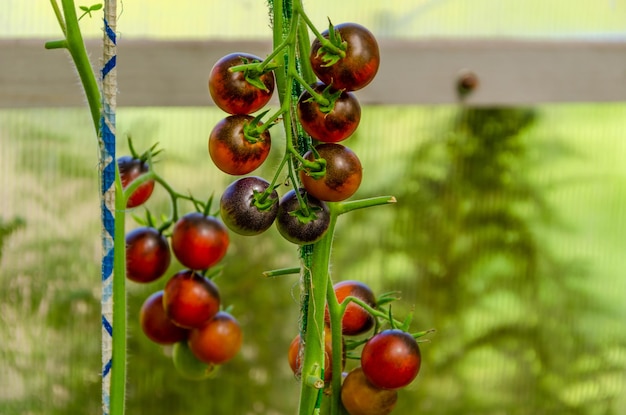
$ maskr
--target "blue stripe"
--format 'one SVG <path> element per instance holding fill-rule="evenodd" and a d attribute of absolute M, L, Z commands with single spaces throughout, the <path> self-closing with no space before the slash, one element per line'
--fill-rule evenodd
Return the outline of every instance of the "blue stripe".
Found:
<path fill-rule="evenodd" d="M 107 20 L 105 18 L 104 21 L 105 31 L 109 39 L 116 45 L 116 35 L 109 25 Z"/>
<path fill-rule="evenodd" d="M 107 75 L 116 65 L 116 56 L 112 56 L 105 64 L 102 69 L 102 76 L 103 78 L 107 76 Z"/>
<path fill-rule="evenodd" d="M 102 316 L 102 324 L 108 334 L 112 336 L 112 329 L 113 329 L 111 325 L 108 321 L 105 316 Z"/>
<path fill-rule="evenodd" d="M 103 369 L 102 374 L 102 376 L 103 378 L 107 376 L 111 369 L 112 365 L 112 359 L 109 359 L 109 360 Z"/>
<path fill-rule="evenodd" d="M 107 252 L 107 253 L 102 259 L 102 281 L 105 281 L 112 276 L 113 272 L 114 256 L 114 250 L 112 249 Z"/>

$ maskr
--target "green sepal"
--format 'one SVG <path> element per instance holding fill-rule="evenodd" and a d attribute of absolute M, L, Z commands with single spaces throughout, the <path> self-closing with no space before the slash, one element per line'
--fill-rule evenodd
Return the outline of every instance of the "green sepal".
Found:
<path fill-rule="evenodd" d="M 289 215 L 296 217 L 300 223 L 305 224 L 309 223 L 317 219 L 317 214 L 316 216 L 315 211 L 320 211 L 321 208 L 313 206 L 309 206 L 305 207 L 302 207 L 293 211 L 289 212 Z"/>
<path fill-rule="evenodd" d="M 250 122 L 245 123 L 243 130 L 245 139 L 252 144 L 262 141 L 261 136 L 262 132 L 259 128 L 259 123 L 260 125 L 262 118 L 270 111 L 269 109 L 254 117 Z"/>
<path fill-rule="evenodd" d="M 256 190 L 253 190 L 253 199 L 251 205 L 255 206 L 258 210 L 262 211 L 266 211 L 270 209 L 274 204 L 278 202 L 278 199 L 268 197 L 270 193 L 266 192 L 267 191 L 260 192 Z"/>
<path fill-rule="evenodd" d="M 329 67 L 335 64 L 345 56 L 345 52 L 347 48 L 347 42 L 343 41 L 339 32 L 334 27 L 334 26 L 329 18 L 329 27 L 328 31 L 329 35 L 327 42 L 322 42 L 322 45 L 316 54 L 321 57 L 321 58 L 324 63 L 323 67 Z"/>
<path fill-rule="evenodd" d="M 306 102 L 317 102 L 320 111 L 325 114 L 332 112 L 335 106 L 336 101 L 342 96 L 343 90 L 335 90 L 332 85 L 328 85 L 322 92 L 320 97 L 311 96 Z"/>

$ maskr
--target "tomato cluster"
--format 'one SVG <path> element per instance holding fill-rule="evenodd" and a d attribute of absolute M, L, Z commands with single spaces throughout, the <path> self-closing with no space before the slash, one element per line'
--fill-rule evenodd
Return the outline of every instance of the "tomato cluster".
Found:
<path fill-rule="evenodd" d="M 332 46 L 325 45 L 318 37 L 312 42 L 308 64 L 318 79 L 309 85 L 299 78 L 303 92 L 292 104 L 293 112 L 281 108 L 264 122 L 263 118 L 269 110 L 253 117 L 252 113 L 263 109 L 271 99 L 275 84 L 275 70 L 286 70 L 270 59 L 266 61 L 255 55 L 247 53 L 231 53 L 218 60 L 211 69 L 208 80 L 208 89 L 215 104 L 229 115 L 217 123 L 209 135 L 208 146 L 211 159 L 220 170 L 231 175 L 245 176 L 260 167 L 268 156 L 271 146 L 270 127 L 288 111 L 301 126 L 308 141 L 308 147 L 296 149 L 294 145 L 287 145 L 284 162 L 272 181 L 256 176 L 237 178 L 223 193 L 220 203 L 221 216 L 228 229 L 243 235 L 256 235 L 265 231 L 275 222 L 279 233 L 290 242 L 302 245 L 317 242 L 325 233 L 331 220 L 327 202 L 339 202 L 351 197 L 359 188 L 362 177 L 362 166 L 357 156 L 351 149 L 340 143 L 350 137 L 358 127 L 361 117 L 361 107 L 353 92 L 368 85 L 377 73 L 380 57 L 376 40 L 369 30 L 355 23 L 343 23 L 320 33 L 321 37 L 331 42 Z M 278 184 L 289 180 L 293 188 L 280 197 L 276 191 Z M 286 180 L 279 178 L 282 169 L 286 164 L 290 170 Z M 297 138 L 287 134 L 294 142 Z"/>
<path fill-rule="evenodd" d="M 381 329 L 380 320 L 381 316 L 372 313 L 382 311 L 378 307 L 387 301 L 385 298 L 377 299 L 370 287 L 360 281 L 347 280 L 336 283 L 333 287 L 337 302 L 344 307 L 341 318 L 342 352 L 342 368 L 345 368 L 346 350 L 355 351 L 363 344 L 359 354 L 351 353 L 351 359 L 358 359 L 359 363 L 349 371 L 343 380 L 341 390 L 341 400 L 347 412 L 351 415 L 388 415 L 394 407 L 397 399 L 397 390 L 410 384 L 418 375 L 421 363 L 421 355 L 416 338 L 412 334 L 397 328 Z M 326 309 L 324 383 L 329 384 L 333 377 L 332 364 L 333 354 L 329 312 Z M 301 338 L 298 334 L 293 340 L 288 349 L 288 362 L 295 375 L 300 378 L 300 357 L 302 350 Z M 346 342 L 346 338 L 357 339 L 351 342 Z M 358 304 L 357 301 L 367 306 L 369 310 Z"/>
<path fill-rule="evenodd" d="M 212 268 L 220 262 L 227 252 L 229 244 L 229 236 L 226 226 L 216 217 L 205 212 L 210 208 L 209 203 L 202 212 L 193 211 L 171 220 L 157 229 L 149 214 L 147 223 L 126 233 L 126 275 L 129 280 L 139 283 L 150 283 L 158 280 L 167 272 L 173 256 L 184 269 L 177 272 L 168 279 L 162 289 L 151 294 L 142 305 L 139 318 L 141 329 L 150 340 L 161 345 L 174 345 L 173 357 L 175 366 L 183 376 L 199 379 L 209 376 L 217 367 L 233 358 L 242 346 L 242 331 L 236 319 L 223 309 L 218 286 L 207 276 Z M 146 163 L 135 156 L 125 156 L 118 159 L 122 182 L 127 189 L 138 176 L 149 173 L 150 168 L 125 168 Z M 133 202 L 133 207 L 145 203 L 149 197 L 142 186 L 149 183 L 154 187 L 154 180 L 150 179 L 136 188 L 126 199 Z"/>

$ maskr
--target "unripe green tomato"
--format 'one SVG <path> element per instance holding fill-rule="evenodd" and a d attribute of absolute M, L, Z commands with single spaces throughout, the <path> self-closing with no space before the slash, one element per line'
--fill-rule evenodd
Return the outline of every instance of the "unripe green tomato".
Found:
<path fill-rule="evenodd" d="M 177 371 L 183 378 L 191 380 L 202 380 L 214 377 L 218 370 L 219 366 L 217 365 L 205 363 L 196 358 L 189 348 L 187 341 L 180 341 L 173 346 L 173 363 Z"/>

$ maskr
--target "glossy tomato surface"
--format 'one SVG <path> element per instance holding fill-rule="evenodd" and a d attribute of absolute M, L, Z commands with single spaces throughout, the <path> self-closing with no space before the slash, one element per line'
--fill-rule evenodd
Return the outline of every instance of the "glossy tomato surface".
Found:
<path fill-rule="evenodd" d="M 206 363 L 221 364 L 231 360 L 239 351 L 241 347 L 243 339 L 243 334 L 239 324 L 233 316 L 225 312 L 220 311 L 210 320 L 201 327 L 191 330 L 188 340 L 189 347 L 193 354 L 200 360 Z"/>
<path fill-rule="evenodd" d="M 264 73 L 257 78 L 260 84 L 259 86 L 251 84 L 246 78 L 246 74 L 242 71 L 231 71 L 231 67 L 263 61 L 257 56 L 246 53 L 231 53 L 218 60 L 211 70 L 208 83 L 209 91 L 213 100 L 218 107 L 230 114 L 249 114 L 255 112 L 265 106 L 271 98 L 275 85 L 273 72 Z M 261 84 L 265 88 L 258 88 Z"/>
<path fill-rule="evenodd" d="M 373 34 L 367 28 L 355 23 L 344 23 L 335 26 L 335 29 L 346 43 L 345 57 L 339 59 L 335 64 L 328 66 L 320 50 L 322 45 L 318 38 L 314 40 L 311 48 L 310 59 L 313 70 L 322 83 L 329 85 L 338 90 L 354 91 L 363 88 L 371 82 L 377 73 L 380 63 L 380 56 L 378 44 Z M 325 30 L 322 34 L 325 38 L 329 38 L 329 32 Z"/>
<path fill-rule="evenodd" d="M 332 143 L 324 143 L 316 146 L 315 149 L 321 159 L 326 160 L 326 172 L 322 177 L 316 178 L 304 169 L 300 171 L 300 178 L 303 186 L 307 193 L 320 200 L 335 202 L 345 200 L 354 194 L 358 189 L 362 180 L 362 166 L 358 157 L 351 149 L 340 144 Z M 309 151 L 303 157 L 310 161 L 316 161 L 316 156 L 313 151 Z"/>
<path fill-rule="evenodd" d="M 229 237 L 227 229 L 221 221 L 212 216 L 206 216 L 199 212 L 191 212 L 180 218 L 176 223 L 172 231 L 171 244 L 174 255 L 183 266 L 195 270 L 204 270 L 218 263 L 226 254 L 229 244 Z"/>
<path fill-rule="evenodd" d="M 218 122 L 214 127 L 210 134 L 208 142 L 208 148 L 210 156 L 215 165 L 224 172 L 233 175 L 245 175 L 255 170 L 264 162 L 268 155 L 271 148 L 271 137 L 268 130 L 263 131 L 258 137 L 248 138 L 245 133 L 246 125 L 250 125 L 253 120 L 253 116 L 243 115 L 232 115 Z"/>
<path fill-rule="evenodd" d="M 375 322 L 374 317 L 361 306 L 351 301 L 346 307 L 342 320 L 342 334 L 352 336 L 363 334 L 372 328 Z M 361 282 L 352 280 L 340 281 L 334 285 L 335 294 L 339 303 L 341 303 L 348 297 L 356 297 L 373 308 L 376 306 L 376 299 L 374 294 L 370 288 L 365 284 Z"/>
<path fill-rule="evenodd" d="M 237 179 L 227 187 L 223 193 L 220 200 L 220 211 L 221 217 L 225 225 L 232 231 L 242 235 L 256 235 L 261 233 L 268 229 L 273 223 L 277 215 L 279 200 L 278 194 L 275 189 L 268 195 L 265 200 L 257 202 L 257 196 L 264 193 L 269 187 L 270 183 L 261 177 L 253 176 Z"/>
<path fill-rule="evenodd" d="M 329 227 L 330 221 L 330 212 L 326 203 L 311 196 L 306 196 L 302 189 L 298 191 L 304 199 L 310 212 L 314 213 L 314 219 L 302 220 L 294 213 L 301 208 L 295 190 L 288 191 L 281 199 L 279 205 L 278 214 L 276 220 L 276 226 L 280 234 L 287 240 L 295 244 L 303 245 L 313 243 L 321 239 Z"/>
<path fill-rule="evenodd" d="M 148 297 L 144 302 L 140 310 L 140 325 L 145 335 L 151 340 L 159 344 L 173 344 L 187 338 L 188 330 L 174 324 L 169 318 L 164 310 L 163 301 L 163 291 L 157 291 Z"/>
<path fill-rule="evenodd" d="M 300 97 L 297 104 L 297 114 L 303 128 L 311 137 L 321 142 L 334 143 L 344 140 L 354 133 L 359 124 L 361 117 L 361 107 L 355 95 L 349 92 L 343 91 L 335 101 L 331 110 L 329 111 L 313 99 L 310 92 L 304 91 Z M 322 94 L 326 88 L 326 85 L 319 83 L 312 88 L 319 94 Z"/>
<path fill-rule="evenodd" d="M 420 370 L 421 358 L 420 350 L 416 341 L 410 334 L 396 329 L 388 329 L 375 335 L 364 345 L 361 356 L 361 366 L 366 377 L 374 386 L 385 389 L 395 389 L 405 387 L 414 380 Z"/>
<path fill-rule="evenodd" d="M 130 156 L 120 156 L 117 160 L 122 186 L 123 188 L 127 188 L 136 178 L 148 172 L 149 168 L 148 164 L 144 161 Z M 142 205 L 149 199 L 153 192 L 155 184 L 153 180 L 149 180 L 138 187 L 130 196 L 127 201 L 127 208 L 133 208 Z"/>
<path fill-rule="evenodd" d="M 164 288 L 163 301 L 163 306 L 167 316 L 172 322 L 181 327 L 186 328 L 194 328 L 201 327 L 218 313 L 220 305 L 220 296 L 217 286 L 210 280 L 191 270 L 184 270 L 177 273 L 169 279 Z"/>
<path fill-rule="evenodd" d="M 135 282 L 146 283 L 154 281 L 162 276 L 167 270 L 170 264 L 171 256 L 168 240 L 159 231 L 151 227 L 140 227 L 129 231 L 125 237 L 126 249 L 126 264 L 127 278 Z"/>

